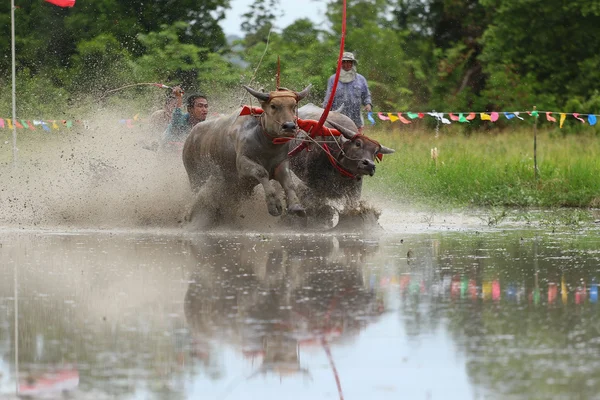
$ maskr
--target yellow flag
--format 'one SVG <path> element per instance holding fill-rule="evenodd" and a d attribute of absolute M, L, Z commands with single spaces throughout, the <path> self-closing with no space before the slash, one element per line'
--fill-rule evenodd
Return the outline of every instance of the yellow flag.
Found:
<path fill-rule="evenodd" d="M 488 281 L 484 281 L 482 285 L 482 292 L 483 298 L 484 300 L 488 300 L 491 296 L 492 292 L 492 282 Z"/>
<path fill-rule="evenodd" d="M 567 303 L 568 297 L 568 293 L 566 284 L 564 276 L 564 274 L 561 279 L 561 295 L 562 301 L 565 305 Z"/>
<path fill-rule="evenodd" d="M 487 120 L 491 121 L 491 116 L 488 114 L 484 113 L 480 113 L 480 116 L 481 120 Z"/>
<path fill-rule="evenodd" d="M 399 118 L 393 114 L 391 113 L 389 113 L 387 114 L 391 122 L 394 122 L 398 120 Z"/>
<path fill-rule="evenodd" d="M 56 124 L 56 120 L 51 121 L 52 123 L 52 129 L 57 130 L 59 130 L 59 127 L 57 123 Z"/>
<path fill-rule="evenodd" d="M 13 129 L 13 127 L 11 119 L 6 119 L 8 128 L 11 129 Z"/>
<path fill-rule="evenodd" d="M 563 124 L 566 118 L 566 114 L 565 113 L 561 113 L 560 116 L 560 120 L 559 127 L 562 128 L 563 126 Z"/>

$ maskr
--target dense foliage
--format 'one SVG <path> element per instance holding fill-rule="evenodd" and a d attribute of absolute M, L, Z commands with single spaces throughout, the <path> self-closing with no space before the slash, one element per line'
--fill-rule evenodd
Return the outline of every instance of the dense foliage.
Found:
<path fill-rule="evenodd" d="M 274 89 L 278 55 L 281 60 L 281 85 L 299 90 L 309 83 L 314 85 L 311 101 L 322 102 L 328 76 L 334 72 L 340 37 L 342 0 L 326 0 L 328 26 L 317 26 L 309 20 L 299 20 L 286 27 L 273 27 L 283 5 L 280 0 L 255 0 L 251 9 L 239 22 L 246 37 L 236 41 L 227 40 L 219 24 L 229 6 L 229 0 L 177 1 L 106 0 L 78 1 L 73 9 L 63 9 L 39 0 L 17 0 L 15 23 L 17 27 L 18 114 L 30 116 L 75 109 L 109 89 L 137 82 L 181 83 L 189 90 L 202 90 L 215 97 L 238 90 L 241 83 Z M 600 6 L 587 0 L 364 0 L 347 0 L 348 28 L 345 50 L 354 51 L 359 60 L 359 72 L 366 76 L 372 89 L 375 111 L 477 110 L 529 109 L 533 106 L 565 112 L 600 113 L 600 93 L 596 85 L 600 78 Z M 10 111 L 10 37 L 10 2 L 1 2 L 0 8 L 0 74 L 0 110 Z M 138 99 L 150 91 L 122 91 L 117 96 Z"/>

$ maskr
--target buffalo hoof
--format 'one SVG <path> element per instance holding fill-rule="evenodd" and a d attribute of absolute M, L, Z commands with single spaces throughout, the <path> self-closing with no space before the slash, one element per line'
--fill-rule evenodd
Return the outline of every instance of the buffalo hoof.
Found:
<path fill-rule="evenodd" d="M 268 206 L 268 211 L 270 215 L 275 216 L 279 216 L 282 214 L 283 210 L 283 208 L 280 202 L 275 202 L 277 203 L 269 203 Z"/>
<path fill-rule="evenodd" d="M 288 208 L 288 213 L 291 214 L 301 217 L 306 217 L 306 211 L 301 205 L 297 204 L 296 204 L 289 207 Z"/>

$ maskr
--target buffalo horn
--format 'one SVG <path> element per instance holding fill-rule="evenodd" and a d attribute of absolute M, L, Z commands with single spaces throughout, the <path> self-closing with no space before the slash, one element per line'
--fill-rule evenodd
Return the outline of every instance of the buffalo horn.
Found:
<path fill-rule="evenodd" d="M 395 150 L 382 145 L 378 152 L 378 153 L 383 154 L 391 154 L 395 152 Z"/>
<path fill-rule="evenodd" d="M 265 102 L 269 101 L 270 96 L 268 93 L 264 93 L 253 89 L 245 85 L 242 85 L 247 91 L 261 102 Z"/>
<path fill-rule="evenodd" d="M 299 101 L 303 99 L 303 98 L 307 96 L 312 86 L 312 84 L 309 84 L 305 89 L 300 92 L 297 93 L 297 101 Z"/>
<path fill-rule="evenodd" d="M 341 125 L 334 122 L 330 120 L 327 120 L 327 123 L 334 127 L 336 129 L 347 139 L 352 139 L 352 137 L 356 135 L 357 132 L 354 132 Z"/>

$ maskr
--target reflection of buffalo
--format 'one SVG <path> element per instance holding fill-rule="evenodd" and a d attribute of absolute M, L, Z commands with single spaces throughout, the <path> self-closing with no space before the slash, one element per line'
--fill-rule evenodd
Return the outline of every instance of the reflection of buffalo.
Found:
<path fill-rule="evenodd" d="M 217 239 L 201 248 L 193 247 L 192 252 L 201 259 L 194 273 L 185 298 L 185 314 L 196 345 L 195 351 L 202 353 L 210 341 L 223 341 L 234 345 L 246 356 L 262 358 L 261 371 L 275 370 L 282 374 L 301 371 L 297 350 L 303 346 L 320 345 L 324 342 L 333 342 L 357 335 L 369 318 L 381 314 L 382 306 L 371 289 L 367 289 L 363 278 L 362 267 L 368 248 L 356 242 L 335 244 L 335 238 L 320 238 L 316 241 L 302 240 L 296 237 L 264 241 L 248 238 L 232 240 Z"/>

